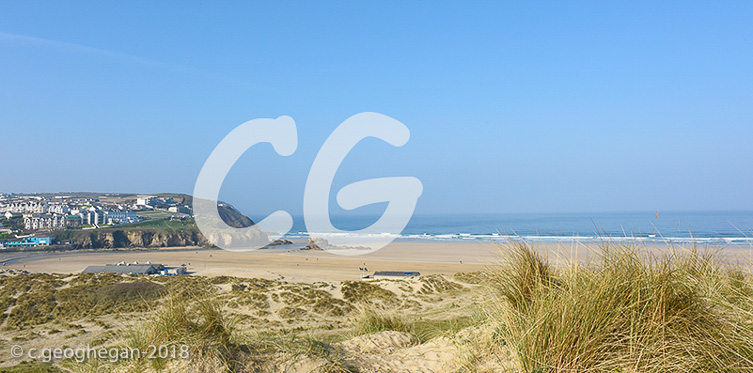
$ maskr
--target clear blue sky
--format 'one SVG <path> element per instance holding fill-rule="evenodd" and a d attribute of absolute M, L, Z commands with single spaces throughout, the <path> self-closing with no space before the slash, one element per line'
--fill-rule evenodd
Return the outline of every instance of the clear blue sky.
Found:
<path fill-rule="evenodd" d="M 298 126 L 300 145 L 293 157 L 278 158 L 267 145 L 249 151 L 226 179 L 221 197 L 251 214 L 262 215 L 281 208 L 300 214 L 306 175 L 320 145 L 341 121 L 357 112 L 374 111 L 399 119 L 411 129 L 411 140 L 401 149 L 376 141 L 364 141 L 347 159 L 337 176 L 335 189 L 361 179 L 386 176 L 417 176 L 425 187 L 416 212 L 542 212 L 753 209 L 753 2 L 500 2 L 287 2 L 242 3 L 5 1 L 0 4 L 0 123 L 1 135 L 0 192 L 94 191 L 111 192 L 191 192 L 201 165 L 217 143 L 234 127 L 253 118 L 292 115 Z"/>

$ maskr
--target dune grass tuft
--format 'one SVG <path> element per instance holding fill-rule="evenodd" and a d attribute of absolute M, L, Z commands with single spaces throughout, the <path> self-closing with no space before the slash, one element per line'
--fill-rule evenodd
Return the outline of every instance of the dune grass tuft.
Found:
<path fill-rule="evenodd" d="M 712 254 L 702 254 L 693 249 L 685 250 L 676 249 L 665 255 L 652 254 L 648 249 L 636 246 L 602 245 L 598 260 L 583 264 L 573 263 L 555 269 L 531 247 L 524 243 L 511 243 L 505 246 L 506 262 L 500 268 L 492 287 L 502 295 L 489 310 L 490 316 L 499 326 L 496 334 L 517 356 L 523 369 L 529 372 L 597 371 L 650 372 L 725 371 L 753 371 L 753 333 L 751 312 L 753 301 L 750 275 L 739 268 L 724 264 Z"/>
<path fill-rule="evenodd" d="M 190 297 L 177 297 L 173 295 L 168 297 L 165 301 L 142 326 L 129 328 L 126 343 L 128 347 L 137 348 L 143 351 L 149 351 L 150 346 L 176 346 L 179 351 L 182 346 L 189 346 L 189 358 L 194 362 L 207 363 L 209 361 L 216 362 L 232 371 L 235 367 L 242 366 L 243 362 L 238 360 L 238 356 L 243 356 L 246 346 L 239 342 L 235 320 L 222 309 L 222 305 L 217 298 L 209 295 L 198 295 Z M 157 370 L 164 369 L 169 359 L 142 359 L 141 363 L 149 362 Z"/>
<path fill-rule="evenodd" d="M 412 334 L 418 342 L 423 343 L 442 335 L 455 333 L 465 328 L 479 323 L 477 317 L 465 315 L 454 315 L 450 317 L 435 318 L 442 315 L 424 315 L 425 317 L 414 315 L 409 316 L 400 312 L 379 310 L 364 306 L 358 306 L 356 315 L 351 322 L 353 336 L 376 333 L 382 331 L 397 331 Z"/>
<path fill-rule="evenodd" d="M 364 306 L 360 306 L 357 310 L 357 314 L 352 323 L 354 335 L 359 335 L 370 334 L 382 331 L 394 331 L 410 333 L 412 328 L 411 324 L 407 317 L 401 314 L 379 310 Z"/>

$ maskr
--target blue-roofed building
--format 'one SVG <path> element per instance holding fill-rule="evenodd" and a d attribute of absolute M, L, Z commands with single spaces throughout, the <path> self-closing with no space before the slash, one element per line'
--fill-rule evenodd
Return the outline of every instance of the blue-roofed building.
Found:
<path fill-rule="evenodd" d="M 0 247 L 6 248 L 23 247 L 27 247 L 46 246 L 50 245 L 52 241 L 51 237 L 26 237 L 20 240 L 10 240 L 0 241 Z"/>

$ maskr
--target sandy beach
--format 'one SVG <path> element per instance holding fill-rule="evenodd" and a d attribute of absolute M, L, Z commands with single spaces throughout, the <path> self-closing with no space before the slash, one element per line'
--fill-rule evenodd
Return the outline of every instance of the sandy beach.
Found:
<path fill-rule="evenodd" d="M 321 251 L 282 249 L 266 249 L 243 253 L 193 247 L 140 250 L 94 251 L 48 253 L 9 253 L 2 256 L 1 261 L 9 261 L 4 268 L 24 270 L 34 273 L 78 273 L 88 266 L 110 264 L 121 262 L 160 263 L 169 266 L 179 266 L 185 264 L 191 274 L 203 276 L 219 276 L 223 275 L 248 278 L 283 279 L 288 281 L 305 282 L 357 280 L 361 274 L 359 268 L 366 267 L 369 273 L 376 271 L 417 271 L 423 274 L 446 274 L 484 270 L 503 261 L 505 248 L 489 242 L 394 242 L 383 249 L 363 256 L 340 256 Z M 593 247 L 580 244 L 536 244 L 535 249 L 555 263 L 571 258 L 584 261 L 596 255 Z M 725 261 L 745 264 L 749 262 L 751 248 L 728 247 L 719 249 Z M 668 252 L 673 250 L 666 246 L 651 246 L 651 251 L 655 253 Z M 681 251 L 688 248 L 677 248 Z"/>
<path fill-rule="evenodd" d="M 187 265 L 190 274 L 204 276 L 219 276 L 224 275 L 251 278 L 280 279 L 301 282 L 359 280 L 361 272 L 358 268 L 366 267 L 369 273 L 376 271 L 417 271 L 423 274 L 451 273 L 482 270 L 494 262 L 497 248 L 490 244 L 467 243 L 394 243 L 375 253 L 353 257 L 340 256 L 321 251 L 278 249 L 267 249 L 243 253 L 191 247 L 187 248 L 169 248 L 154 250 L 135 250 L 39 253 L 14 253 L 3 256 L 3 260 L 10 259 L 5 268 L 47 273 L 78 273 L 88 266 L 110 264 L 121 262 L 160 263 L 169 266 Z"/>

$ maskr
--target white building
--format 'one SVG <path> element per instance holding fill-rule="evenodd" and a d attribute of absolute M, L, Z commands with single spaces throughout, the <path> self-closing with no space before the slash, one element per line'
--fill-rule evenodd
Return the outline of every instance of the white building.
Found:
<path fill-rule="evenodd" d="M 82 217 L 82 224 L 87 225 L 105 225 L 106 223 L 105 215 L 103 211 L 93 207 L 89 208 L 81 211 Z"/>
<path fill-rule="evenodd" d="M 80 216 L 81 225 L 108 225 L 127 224 L 139 222 L 140 220 L 135 211 L 102 210 L 94 207 L 80 210 L 76 215 Z"/>
<path fill-rule="evenodd" d="M 38 213 L 40 214 L 44 212 L 45 208 L 45 203 L 40 201 L 32 201 L 26 200 L 24 201 L 16 201 L 8 203 L 4 208 L 3 212 L 20 213 Z"/>
<path fill-rule="evenodd" d="M 71 212 L 71 208 L 67 205 L 63 204 L 49 204 L 45 206 L 45 208 L 46 212 L 52 214 L 67 214 Z"/>
<path fill-rule="evenodd" d="M 104 211 L 106 223 L 111 225 L 116 224 L 125 224 L 134 223 L 140 221 L 135 211 L 118 211 L 110 210 L 110 211 Z"/>
<path fill-rule="evenodd" d="M 152 206 L 153 201 L 155 197 L 153 196 L 144 196 L 142 197 L 137 197 L 136 201 L 136 205 L 139 206 Z"/>
<path fill-rule="evenodd" d="M 191 214 L 192 210 L 189 206 L 172 206 L 168 208 L 168 211 L 174 213 L 178 213 Z"/>
<path fill-rule="evenodd" d="M 28 215 L 24 216 L 24 225 L 26 230 L 50 230 L 64 228 L 66 223 L 65 216 L 63 215 L 56 215 L 45 214 L 43 215 Z"/>

